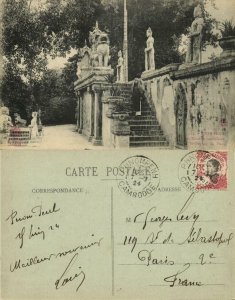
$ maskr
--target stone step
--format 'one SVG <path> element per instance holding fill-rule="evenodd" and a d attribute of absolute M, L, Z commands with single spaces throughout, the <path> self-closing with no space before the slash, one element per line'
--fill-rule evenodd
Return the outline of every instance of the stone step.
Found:
<path fill-rule="evenodd" d="M 130 126 L 135 125 L 159 125 L 156 120 L 132 120 L 134 121 L 130 120 L 129 122 Z"/>
<path fill-rule="evenodd" d="M 147 151 L 148 150 L 156 150 L 157 147 L 157 150 L 172 150 L 172 149 L 169 145 L 167 146 L 139 146 L 137 147 L 139 152 L 139 150 L 146 150 L 146 147 L 148 147 Z M 135 146 L 130 146 L 130 148 L 135 148 Z"/>
<path fill-rule="evenodd" d="M 145 107 L 141 106 L 141 112 L 146 111 L 151 111 L 152 112 L 151 108 L 147 106 L 143 106 Z"/>
<path fill-rule="evenodd" d="M 131 97 L 132 95 L 132 93 L 130 92 L 125 91 L 121 91 L 120 94 L 124 95 L 128 95 L 126 96 Z"/>
<path fill-rule="evenodd" d="M 125 95 L 132 97 L 132 92 L 126 91 L 120 91 L 120 94 Z"/>
<path fill-rule="evenodd" d="M 141 124 L 137 124 L 139 125 L 130 125 L 130 129 L 134 131 L 137 130 L 149 130 L 153 129 L 158 130 L 156 129 L 161 129 L 160 125 L 155 124 L 151 125 Z"/>
<path fill-rule="evenodd" d="M 141 142 L 146 141 L 166 141 L 166 139 L 164 135 L 162 134 L 163 135 L 151 136 L 130 136 L 130 142 L 134 141 L 133 142 L 137 141 L 135 142 L 141 141 L 139 142 L 143 141 Z"/>
<path fill-rule="evenodd" d="M 141 107 L 146 108 L 150 108 L 150 105 L 149 104 L 145 102 L 141 102 Z"/>
<path fill-rule="evenodd" d="M 136 118 L 132 119 L 129 120 L 130 125 L 137 124 L 137 125 L 140 124 L 140 125 L 143 124 L 154 124 L 158 125 L 158 124 L 157 120 L 153 117 L 148 117 L 150 118 L 143 116 L 145 117 L 140 118 Z"/>
<path fill-rule="evenodd" d="M 132 92 L 132 87 L 130 86 L 123 86 L 123 85 L 119 88 L 122 90 L 126 90 Z"/>
<path fill-rule="evenodd" d="M 146 141 L 144 142 L 140 141 L 136 141 L 134 142 L 130 142 L 130 147 L 165 147 L 169 146 L 169 143 L 166 141 Z"/>
<path fill-rule="evenodd" d="M 164 134 L 161 128 L 160 128 L 156 130 L 149 129 L 151 130 L 131 130 L 131 136 L 151 136 L 164 135 Z"/>
<path fill-rule="evenodd" d="M 145 110 L 147 109 L 143 110 L 142 108 L 141 112 L 141 116 L 148 115 L 156 116 L 155 115 L 155 114 L 151 109 Z"/>
<path fill-rule="evenodd" d="M 147 121 L 151 120 L 155 120 L 157 123 L 157 120 L 155 116 L 153 115 L 145 115 L 147 116 L 143 115 L 139 115 L 141 116 L 132 116 L 130 120 L 132 121 L 145 120 Z"/>
<path fill-rule="evenodd" d="M 143 120 L 139 119 L 140 120 L 130 120 L 129 123 L 131 126 L 134 125 L 158 125 L 160 126 L 158 122 L 156 120 L 152 119 Z"/>

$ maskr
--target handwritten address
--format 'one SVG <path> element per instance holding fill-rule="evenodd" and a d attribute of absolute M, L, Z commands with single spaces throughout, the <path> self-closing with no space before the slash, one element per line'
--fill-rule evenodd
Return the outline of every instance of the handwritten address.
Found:
<path fill-rule="evenodd" d="M 197 210 L 192 211 L 190 205 L 197 194 L 193 191 L 176 213 L 175 215 L 163 214 L 158 213 L 157 207 L 153 206 L 145 210 L 139 212 L 132 217 L 127 219 L 128 224 L 133 224 L 134 234 L 125 234 L 120 245 L 128 248 L 130 252 L 129 259 L 133 262 L 126 261 L 120 265 L 144 265 L 149 268 L 155 266 L 155 267 L 166 266 L 169 268 L 166 273 L 171 275 L 162 277 L 159 285 L 172 287 L 179 286 L 183 286 L 187 287 L 209 285 L 201 280 L 190 279 L 190 271 L 193 265 L 199 266 L 210 265 L 222 265 L 221 259 L 216 256 L 216 250 L 222 246 L 229 247 L 234 237 L 233 232 L 225 232 L 216 227 L 210 232 L 203 227 L 201 217 Z M 164 248 L 159 249 L 159 245 L 173 245 L 173 247 L 182 247 L 188 245 L 201 245 L 199 254 L 195 251 L 195 261 L 184 259 L 175 258 L 174 251 L 169 255 L 164 255 Z M 211 251 L 208 255 L 207 251 L 203 252 L 203 245 L 210 245 L 215 248 L 210 248 Z M 177 223 L 183 223 L 184 229 L 180 235 Z M 210 285 L 214 285 L 212 282 Z"/>

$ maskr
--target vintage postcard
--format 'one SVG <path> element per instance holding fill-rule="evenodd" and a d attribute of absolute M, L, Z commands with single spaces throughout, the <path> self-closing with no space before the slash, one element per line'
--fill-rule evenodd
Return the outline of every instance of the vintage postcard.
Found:
<path fill-rule="evenodd" d="M 235 300 L 234 281 L 234 237 L 235 121 L 235 2 L 229 0 L 3 0 L 0 9 L 1 17 L 0 124 L 1 196 L 1 299 L 104 299 L 215 300 Z"/>
<path fill-rule="evenodd" d="M 235 48 L 234 44 L 235 28 L 233 17 L 235 13 L 235 2 L 230 0 L 185 1 L 173 0 L 40 0 L 2 0 L 2 47 L 3 67 L 1 87 L 0 144 L 1 148 L 16 149 L 94 149 L 98 150 L 127 148 L 180 149 L 223 149 L 230 145 L 234 148 L 235 135 L 234 131 L 235 121 L 234 87 L 235 75 Z"/>
<path fill-rule="evenodd" d="M 196 151 L 118 152 L 88 151 L 84 152 L 14 151 L 2 151 L 2 299 L 139 299 L 232 300 L 234 296 L 234 162 L 233 154 L 225 151 Z"/>

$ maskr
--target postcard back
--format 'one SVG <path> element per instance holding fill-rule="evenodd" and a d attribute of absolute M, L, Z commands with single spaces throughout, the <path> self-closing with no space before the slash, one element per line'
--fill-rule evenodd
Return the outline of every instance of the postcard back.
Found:
<path fill-rule="evenodd" d="M 2 151 L 2 213 L 2 299 L 23 299 L 71 299 L 79 297 L 81 299 L 137 299 L 218 299 L 232 299 L 234 292 L 232 286 L 234 279 L 234 202 L 234 158 L 232 153 L 224 151 L 179 151 L 137 151 L 99 152 L 87 151 L 83 152 L 17 151 Z"/>

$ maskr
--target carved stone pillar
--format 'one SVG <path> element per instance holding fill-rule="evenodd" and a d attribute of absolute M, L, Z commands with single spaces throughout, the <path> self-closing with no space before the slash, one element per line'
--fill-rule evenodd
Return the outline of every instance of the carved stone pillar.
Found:
<path fill-rule="evenodd" d="M 80 97 L 79 105 L 80 103 L 79 108 L 79 131 L 77 131 L 81 134 L 82 134 L 83 126 L 83 103 L 81 94 L 79 91 L 79 99 Z"/>
<path fill-rule="evenodd" d="M 80 125 L 80 107 L 81 97 L 80 92 L 78 92 L 76 93 L 77 97 L 77 101 L 76 114 L 76 130 L 79 131 Z"/>
<path fill-rule="evenodd" d="M 102 145 L 102 108 L 101 95 L 101 91 L 102 93 L 100 86 L 96 86 L 96 85 L 92 88 L 94 95 L 94 132 L 93 145 Z"/>
<path fill-rule="evenodd" d="M 95 102 L 94 95 L 93 91 L 91 87 L 88 87 L 87 90 L 89 93 L 91 97 L 90 108 L 90 132 L 88 140 L 89 142 L 93 141 L 94 135 L 94 129 L 95 125 L 94 120 L 95 106 Z"/>

